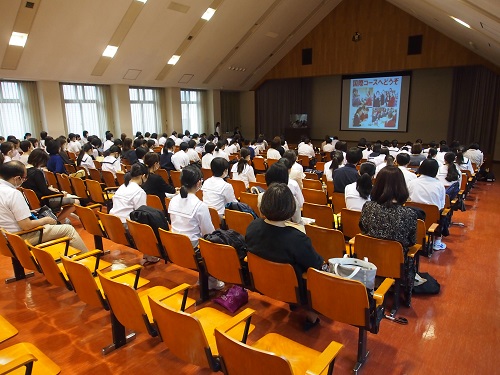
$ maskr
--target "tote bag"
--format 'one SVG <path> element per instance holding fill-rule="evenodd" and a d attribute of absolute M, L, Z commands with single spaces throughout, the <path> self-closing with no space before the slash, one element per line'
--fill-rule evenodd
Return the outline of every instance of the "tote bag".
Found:
<path fill-rule="evenodd" d="M 346 254 L 343 258 L 329 258 L 330 272 L 337 276 L 362 282 L 366 287 L 368 289 L 373 290 L 375 285 L 375 279 L 377 268 L 373 263 L 368 262 L 367 257 L 363 260 L 352 258 L 348 258 Z"/>

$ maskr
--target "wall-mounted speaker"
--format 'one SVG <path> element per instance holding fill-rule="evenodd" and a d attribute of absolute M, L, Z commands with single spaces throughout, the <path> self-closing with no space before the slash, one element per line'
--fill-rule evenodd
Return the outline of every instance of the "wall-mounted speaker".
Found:
<path fill-rule="evenodd" d="M 312 63 L 312 48 L 304 48 L 306 49 L 302 49 L 302 65 L 311 65 Z"/>
<path fill-rule="evenodd" d="M 407 54 L 410 55 L 417 55 L 422 53 L 422 49 L 423 35 L 416 35 L 412 36 L 408 36 L 408 50 Z"/>

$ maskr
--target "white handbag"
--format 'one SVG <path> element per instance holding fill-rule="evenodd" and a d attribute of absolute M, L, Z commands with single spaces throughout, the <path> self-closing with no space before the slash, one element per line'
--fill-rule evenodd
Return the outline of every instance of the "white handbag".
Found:
<path fill-rule="evenodd" d="M 373 263 L 368 262 L 368 258 L 364 258 L 364 260 L 353 258 L 348 258 L 346 253 L 343 258 L 333 258 L 329 259 L 329 271 L 337 276 L 362 282 L 368 289 L 373 290 L 375 285 L 375 279 L 377 268 Z"/>

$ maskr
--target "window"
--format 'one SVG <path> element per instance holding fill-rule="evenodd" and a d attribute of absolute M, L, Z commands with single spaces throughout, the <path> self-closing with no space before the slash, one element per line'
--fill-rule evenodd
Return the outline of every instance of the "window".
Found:
<path fill-rule="evenodd" d="M 143 88 L 129 88 L 129 92 L 131 105 L 132 121 L 132 128 L 134 134 L 139 131 L 143 134 L 146 132 L 155 133 L 161 133 L 162 118 L 161 103 L 161 89 Z"/>
<path fill-rule="evenodd" d="M 35 138 L 39 132 L 40 128 L 39 124 L 41 123 L 36 84 L 32 82 L 0 81 L 0 134 L 6 137 L 9 135 L 14 135 L 19 139 L 23 139 L 25 133 L 30 132 Z"/>
<path fill-rule="evenodd" d="M 110 90 L 108 86 L 85 85 L 77 84 L 62 84 L 62 90 L 65 107 L 65 117 L 68 133 L 82 134 L 83 130 L 87 130 L 90 135 L 96 135 L 102 137 L 111 124 L 110 117 L 111 110 L 110 107 Z"/>
<path fill-rule="evenodd" d="M 189 130 L 191 134 L 195 133 L 199 133 L 203 132 L 203 126 L 205 115 L 204 106 L 205 92 L 201 91 L 185 90 L 181 90 L 181 101 L 182 121 L 182 125 L 183 131 Z"/>

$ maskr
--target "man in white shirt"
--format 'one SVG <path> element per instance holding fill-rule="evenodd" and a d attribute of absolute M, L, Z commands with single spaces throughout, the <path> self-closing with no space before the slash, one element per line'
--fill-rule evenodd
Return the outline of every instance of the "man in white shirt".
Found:
<path fill-rule="evenodd" d="M 208 206 L 216 209 L 221 219 L 224 214 L 226 203 L 237 202 L 232 185 L 224 181 L 224 179 L 228 174 L 229 164 L 226 159 L 220 158 L 214 158 L 211 163 L 211 169 L 214 176 L 209 178 L 202 184 L 203 200 Z"/>
<path fill-rule="evenodd" d="M 188 155 L 190 162 L 195 163 L 200 161 L 200 158 L 198 153 L 195 149 L 196 145 L 196 141 L 192 139 L 188 143 L 188 148 L 186 152 L 187 156 Z"/>
<path fill-rule="evenodd" d="M 479 146 L 477 143 L 472 143 L 464 154 L 466 158 L 470 159 L 471 163 L 475 163 L 478 168 L 482 165 L 484 160 L 484 156 L 482 152 L 480 151 Z"/>
<path fill-rule="evenodd" d="M 309 157 L 309 159 L 311 159 L 315 157 L 315 152 L 313 147 L 311 143 L 310 142 L 309 138 L 305 138 L 303 143 L 300 144 L 298 148 L 298 155 L 304 155 Z"/>
<path fill-rule="evenodd" d="M 208 142 L 205 147 L 205 154 L 202 158 L 202 168 L 207 169 L 211 169 L 211 163 L 214 158 L 213 153 L 215 149 L 215 144 Z"/>
<path fill-rule="evenodd" d="M 323 152 L 326 153 L 330 153 L 336 149 L 332 143 L 332 139 L 330 137 L 326 142 L 324 146 L 323 147 Z"/>
<path fill-rule="evenodd" d="M 158 139 L 158 143 L 160 146 L 164 146 L 168 137 L 167 134 L 168 133 L 163 133 L 159 140 Z"/>
<path fill-rule="evenodd" d="M 89 251 L 79 235 L 73 227 L 67 224 L 57 225 L 55 220 L 49 217 L 38 219 L 32 219 L 31 212 L 21 192 L 17 189 L 26 178 L 27 174 L 25 166 L 20 161 L 11 161 L 0 166 L 0 227 L 9 232 L 13 233 L 21 231 L 29 231 L 39 226 L 43 226 L 43 234 L 41 242 L 45 242 L 64 237 L 70 237 L 70 246 L 85 252 Z M 20 237 L 34 245 L 39 244 L 39 231 L 28 233 Z"/>
<path fill-rule="evenodd" d="M 186 142 L 186 143 L 190 141 L 191 140 L 190 133 L 188 130 L 186 130 L 183 137 L 182 138 L 182 142 Z"/>
<path fill-rule="evenodd" d="M 110 132 L 109 132 L 107 133 L 106 134 L 106 140 L 103 145 L 103 152 L 107 151 L 110 147 L 114 145 L 113 136 L 114 135 Z"/>
<path fill-rule="evenodd" d="M 409 182 L 413 180 L 418 179 L 417 178 L 416 174 L 409 170 L 407 167 L 410 161 L 410 155 L 406 153 L 401 153 L 396 156 L 396 160 L 399 168 L 402 172 L 405 179 L 406 184 L 408 187 Z"/>
<path fill-rule="evenodd" d="M 171 161 L 177 171 L 179 171 L 190 164 L 190 160 L 189 157 L 186 152 L 188 148 L 188 143 L 184 142 L 183 141 L 180 145 L 180 150 L 174 154 L 171 158 Z"/>

